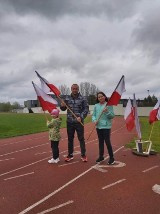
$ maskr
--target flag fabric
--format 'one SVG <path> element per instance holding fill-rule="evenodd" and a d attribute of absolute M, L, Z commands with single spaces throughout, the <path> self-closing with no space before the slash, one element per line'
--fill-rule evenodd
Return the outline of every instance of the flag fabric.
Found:
<path fill-rule="evenodd" d="M 131 102 L 131 100 L 129 99 L 126 106 L 124 114 L 124 117 L 126 125 L 128 131 L 130 131 L 134 128 L 135 124 L 134 112 Z"/>
<path fill-rule="evenodd" d="M 134 93 L 133 96 L 133 105 L 134 113 L 135 121 L 135 125 L 137 133 L 137 134 L 140 140 L 141 140 L 142 137 L 141 132 L 139 120 L 137 106 L 135 95 Z"/>
<path fill-rule="evenodd" d="M 48 111 L 50 114 L 52 110 L 55 109 L 56 109 L 57 103 L 58 105 L 57 101 L 50 96 L 48 95 L 42 90 L 34 83 L 32 82 L 34 88 L 36 93 L 41 106 L 43 110 L 44 111 L 48 110 Z"/>
<path fill-rule="evenodd" d="M 44 78 L 36 71 L 35 71 L 37 75 L 40 79 L 41 80 L 50 88 L 50 92 L 51 91 L 57 96 L 59 96 L 61 93 L 57 87 L 50 83 Z M 45 90 L 46 90 L 46 89 L 45 88 Z"/>
<path fill-rule="evenodd" d="M 51 92 L 51 90 L 41 78 L 40 79 L 41 85 L 41 89 L 47 94 L 53 94 L 53 92 Z M 46 79 L 46 81 L 47 81 L 47 80 Z"/>
<path fill-rule="evenodd" d="M 109 106 L 113 105 L 117 105 L 119 103 L 122 93 L 125 92 L 125 82 L 124 75 L 123 75 L 120 80 L 117 86 L 111 96 L 107 104 Z"/>
<path fill-rule="evenodd" d="M 150 125 L 151 124 L 156 121 L 160 120 L 160 98 L 158 101 L 151 112 L 150 111 L 149 120 Z"/>

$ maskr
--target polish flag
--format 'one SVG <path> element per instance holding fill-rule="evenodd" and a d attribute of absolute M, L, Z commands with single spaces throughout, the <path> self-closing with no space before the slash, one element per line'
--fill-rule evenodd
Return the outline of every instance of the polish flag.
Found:
<path fill-rule="evenodd" d="M 57 87 L 52 84 L 51 84 L 44 78 L 36 71 L 35 71 L 37 75 L 40 79 L 41 80 L 48 86 L 49 89 L 50 87 L 50 91 L 51 91 L 57 96 L 59 96 L 61 93 Z M 47 89 L 48 88 L 44 89 L 47 90 Z"/>
<path fill-rule="evenodd" d="M 43 110 L 44 111 L 48 110 L 48 111 L 50 114 L 52 110 L 55 109 L 56 109 L 57 103 L 58 105 L 57 101 L 50 96 L 48 95 L 42 90 L 34 83 L 32 82 L 34 88 L 36 93 L 41 106 Z"/>
<path fill-rule="evenodd" d="M 135 125 L 137 133 L 138 136 L 141 141 L 142 138 L 140 126 L 138 114 L 137 105 L 136 101 L 135 94 L 133 94 L 133 105 L 134 113 L 135 121 Z"/>
<path fill-rule="evenodd" d="M 150 111 L 149 120 L 150 125 L 151 124 L 156 121 L 160 120 L 160 98 L 158 101 L 151 112 Z"/>
<path fill-rule="evenodd" d="M 123 75 L 120 80 L 117 86 L 111 96 L 107 104 L 109 106 L 113 105 L 117 105 L 119 103 L 122 93 L 126 91 L 125 88 L 125 84 L 124 75 Z"/>
<path fill-rule="evenodd" d="M 131 102 L 131 100 L 129 99 L 126 106 L 124 114 L 124 118 L 126 123 L 127 130 L 130 131 L 134 128 L 135 124 L 134 112 Z"/>

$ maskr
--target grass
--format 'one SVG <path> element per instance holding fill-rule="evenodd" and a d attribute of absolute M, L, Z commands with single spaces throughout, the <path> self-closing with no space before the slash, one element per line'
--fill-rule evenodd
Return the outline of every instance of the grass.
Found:
<path fill-rule="evenodd" d="M 13 113 L 0 113 L 0 139 L 11 137 L 24 135 L 41 132 L 48 131 L 48 129 L 46 126 L 46 120 L 45 115 L 46 115 L 48 119 L 52 119 L 51 118 L 49 114 L 27 114 L 22 113 L 24 114 L 17 113 L 19 114 Z M 158 152 L 160 152 L 160 121 L 155 122 L 153 127 L 153 125 L 148 124 L 148 117 L 140 117 L 141 130 L 142 134 L 142 140 L 151 140 L 153 144 L 152 149 Z M 66 127 L 66 115 L 61 115 L 62 121 L 62 128 Z M 135 137 L 130 143 L 125 146 L 129 148 L 134 148 L 135 146 Z M 89 116 L 85 119 L 85 123 L 87 123 L 91 121 L 91 116 Z M 151 132 L 151 128 L 152 130 L 152 135 Z M 150 135 L 151 133 L 151 137 L 150 139 Z"/>
<path fill-rule="evenodd" d="M 21 113 L 23 114 L 17 113 L 19 114 L 13 113 L 0 113 L 0 139 L 11 137 L 24 135 L 41 132 L 48 131 L 48 129 L 46 126 L 46 116 L 50 121 L 51 117 L 49 114 L 27 114 Z M 66 115 L 61 115 L 62 121 L 62 123 L 61 128 L 66 127 Z M 92 118 L 88 117 L 85 119 L 85 123 L 86 123 L 92 120 L 90 119 Z"/>
<path fill-rule="evenodd" d="M 142 140 L 145 141 L 146 141 L 150 139 L 152 142 L 152 148 L 150 148 L 154 150 L 159 153 L 160 153 L 160 121 L 158 121 L 154 123 L 151 126 L 148 121 L 148 117 L 140 117 L 140 123 L 142 136 Z M 126 146 L 129 148 L 135 148 L 135 140 L 139 138 L 136 138 L 128 144 Z M 145 151 L 146 147 L 144 144 L 144 149 Z"/>

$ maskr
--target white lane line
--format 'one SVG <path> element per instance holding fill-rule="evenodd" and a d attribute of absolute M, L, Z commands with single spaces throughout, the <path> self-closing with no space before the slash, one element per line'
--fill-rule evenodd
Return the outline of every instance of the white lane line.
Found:
<path fill-rule="evenodd" d="M 80 174 L 76 177 L 71 180 L 62 186 L 58 189 L 48 195 L 40 200 L 34 204 L 33 204 L 29 207 L 19 213 L 20 214 L 24 214 L 31 210 L 35 207 L 47 200 L 53 196 L 57 193 L 59 192 L 71 184 L 75 181 L 79 179 L 81 177 L 89 172 L 93 169 L 93 167 L 92 165 L 89 169 Z M 121 149 L 125 147 L 123 146 L 121 147 L 114 152 L 115 153 L 119 151 Z"/>
<path fill-rule="evenodd" d="M 10 159 L 6 159 L 0 160 L 1 161 L 7 161 L 15 159 L 16 158 L 8 158 Z"/>
<path fill-rule="evenodd" d="M 32 174 L 34 174 L 34 172 L 30 172 L 32 173 L 27 173 L 25 174 L 12 177 L 10 177 L 3 180 L 9 180 L 21 177 L 26 176 Z"/>
<path fill-rule="evenodd" d="M 45 160 L 51 157 L 46 157 L 48 158 L 45 158 L 35 162 L 29 164 L 15 169 L 4 173 L 2 174 L 0 174 L 0 177 L 4 175 L 9 174 L 16 171 L 23 169 L 29 166 L 31 166 Z"/>
<path fill-rule="evenodd" d="M 152 187 L 152 190 L 156 193 L 160 194 L 160 185 L 156 184 Z"/>
<path fill-rule="evenodd" d="M 126 180 L 127 179 L 122 179 L 118 181 L 103 187 L 102 188 L 103 190 L 110 187 L 122 182 Z"/>
<path fill-rule="evenodd" d="M 25 151 L 31 149 L 43 146 L 49 144 L 47 143 L 43 144 L 41 144 L 36 146 L 30 147 L 23 149 L 15 151 L 8 153 L 0 155 L 1 157 L 4 156 L 12 154 L 19 152 Z"/>
<path fill-rule="evenodd" d="M 75 201 L 71 200 L 67 202 L 59 205 L 55 207 L 48 209 L 39 213 L 36 214 L 44 214 L 52 211 L 65 206 L 70 204 L 74 202 Z"/>
<path fill-rule="evenodd" d="M 75 161 L 73 162 L 72 162 L 60 165 L 57 167 L 62 167 L 68 165 L 66 166 L 74 164 L 80 161 Z"/>
<path fill-rule="evenodd" d="M 155 166 L 154 166 L 143 171 L 141 172 L 145 172 L 144 173 L 154 169 L 160 166 L 157 165 Z"/>

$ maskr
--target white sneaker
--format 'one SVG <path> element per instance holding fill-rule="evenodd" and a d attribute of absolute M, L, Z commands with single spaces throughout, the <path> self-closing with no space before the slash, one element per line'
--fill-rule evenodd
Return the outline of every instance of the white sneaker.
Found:
<path fill-rule="evenodd" d="M 48 164 L 49 163 L 52 164 L 50 163 L 55 163 L 55 160 L 53 158 L 50 160 L 48 160 Z"/>
<path fill-rule="evenodd" d="M 58 158 L 54 160 L 54 163 L 57 163 L 61 160 Z"/>

